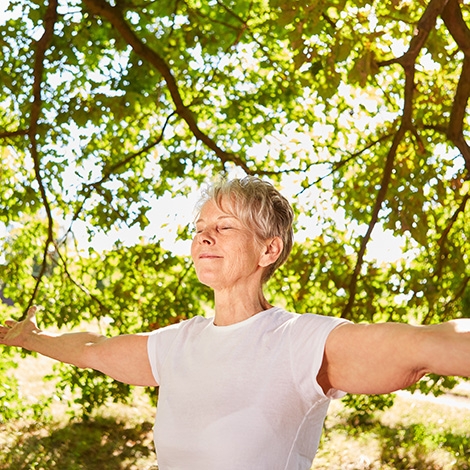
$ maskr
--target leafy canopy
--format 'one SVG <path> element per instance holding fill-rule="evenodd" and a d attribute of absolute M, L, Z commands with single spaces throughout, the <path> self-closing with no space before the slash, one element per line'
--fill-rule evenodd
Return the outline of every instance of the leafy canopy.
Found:
<path fill-rule="evenodd" d="M 166 222 L 151 215 L 157 201 L 168 196 L 186 195 L 214 174 L 251 174 L 270 179 L 293 200 L 298 216 L 297 230 L 301 241 L 268 289 L 273 300 L 298 311 L 315 311 L 360 321 L 405 320 L 428 323 L 469 314 L 470 298 L 469 226 L 470 162 L 468 100 L 470 93 L 470 7 L 467 1 L 450 0 L 374 2 L 355 1 L 209 0 L 48 0 L 4 0 L 0 24 L 0 154 L 0 224 L 3 228 L 0 285 L 3 297 L 24 313 L 31 303 L 43 304 L 45 325 L 74 326 L 84 321 L 113 319 L 106 327 L 111 333 L 140 331 L 204 312 L 211 303 L 211 293 L 197 283 L 189 258 L 166 251 L 158 238 L 136 238 L 133 243 L 118 242 L 104 251 L 95 248 L 97 236 L 128 227 L 146 228 Z M 367 251 L 379 228 L 390 231 L 403 244 L 404 258 L 392 263 L 375 258 Z M 180 220 L 179 237 L 189 238 L 188 220 Z M 79 227 L 89 230 L 85 245 Z"/>

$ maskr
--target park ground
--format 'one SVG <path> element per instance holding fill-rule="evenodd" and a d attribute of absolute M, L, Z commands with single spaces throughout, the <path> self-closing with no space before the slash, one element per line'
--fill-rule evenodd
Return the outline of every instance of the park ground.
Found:
<path fill-rule="evenodd" d="M 439 397 L 429 397 L 400 391 L 397 395 L 393 407 L 376 415 L 372 420 L 359 426 L 351 418 L 351 414 L 340 401 L 333 401 L 326 421 L 320 449 L 312 467 L 316 470 L 390 470 L 394 469 L 431 470 L 470 469 L 470 383 L 464 381 L 450 394 Z M 145 394 L 137 393 L 131 404 L 110 404 L 97 410 L 87 421 L 71 417 L 62 401 L 54 402 L 51 416 L 36 420 L 28 419 L 0 424 L 0 470 L 157 470 L 154 452 L 152 430 L 154 411 Z M 15 372 L 20 382 L 24 400 L 32 403 L 41 396 L 53 393 L 53 384 L 41 378 L 51 370 L 52 362 L 46 358 L 26 357 Z"/>

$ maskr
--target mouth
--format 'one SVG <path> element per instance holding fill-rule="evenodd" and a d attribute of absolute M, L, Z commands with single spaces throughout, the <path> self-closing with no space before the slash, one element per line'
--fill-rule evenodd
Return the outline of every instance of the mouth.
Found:
<path fill-rule="evenodd" d="M 215 254 L 204 253 L 200 255 L 199 254 L 199 259 L 219 259 L 223 257 L 221 256 L 215 255 Z"/>

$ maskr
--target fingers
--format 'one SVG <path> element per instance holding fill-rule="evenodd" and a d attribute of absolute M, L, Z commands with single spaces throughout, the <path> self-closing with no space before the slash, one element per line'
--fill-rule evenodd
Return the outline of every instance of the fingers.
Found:
<path fill-rule="evenodd" d="M 37 312 L 40 308 L 38 306 L 34 305 L 28 309 L 26 316 L 25 321 L 31 321 L 35 324 L 35 316 Z M 13 320 L 9 319 L 11 320 L 5 320 L 3 325 L 7 328 L 11 328 L 15 326 L 18 322 L 18 321 Z"/>
<path fill-rule="evenodd" d="M 23 321 L 5 320 L 4 325 L 0 325 L 0 344 L 3 344 L 13 346 L 21 346 L 21 341 L 17 340 L 26 334 L 33 329 L 37 328 L 35 318 L 36 312 L 40 309 L 36 306 L 31 306 L 26 313 L 26 317 Z M 33 325 L 31 328 L 30 321 Z"/>
<path fill-rule="evenodd" d="M 6 342 L 8 338 L 11 333 L 12 328 L 17 322 L 10 320 L 6 320 L 4 325 L 0 325 L 0 344 L 7 344 Z"/>
<path fill-rule="evenodd" d="M 26 320 L 33 320 L 33 319 L 35 316 L 38 309 L 38 308 L 35 304 L 28 309 L 26 317 Z"/>

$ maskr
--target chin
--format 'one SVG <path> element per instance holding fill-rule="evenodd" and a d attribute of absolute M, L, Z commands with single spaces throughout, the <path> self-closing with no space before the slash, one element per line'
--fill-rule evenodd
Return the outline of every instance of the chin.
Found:
<path fill-rule="evenodd" d="M 197 274 L 198 279 L 200 283 L 209 287 L 213 289 L 216 287 L 217 283 L 217 278 L 214 276 L 201 274 Z"/>
<path fill-rule="evenodd" d="M 202 277 L 198 277 L 199 281 L 204 285 L 210 288 L 215 291 L 224 289 L 226 287 L 225 284 L 221 283 L 221 282 L 220 278 L 208 277 L 200 276 Z"/>

